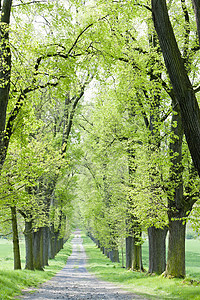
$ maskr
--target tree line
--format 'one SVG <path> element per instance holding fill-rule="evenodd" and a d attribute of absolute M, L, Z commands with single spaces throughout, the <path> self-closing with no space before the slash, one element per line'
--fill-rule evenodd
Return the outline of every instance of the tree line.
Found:
<path fill-rule="evenodd" d="M 26 247 L 26 269 L 42 269 L 62 246 L 66 230 L 73 221 L 73 211 L 102 249 L 114 260 L 118 260 L 118 248 L 126 246 L 126 269 L 142 270 L 142 231 L 148 232 L 149 248 L 149 273 L 163 273 L 167 276 L 185 277 L 185 231 L 187 219 L 191 216 L 198 229 L 199 171 L 199 138 L 200 118 L 198 101 L 199 83 L 199 6 L 197 1 L 147 1 L 61 1 L 19 1 L 4 0 L 1 4 L 0 38 L 1 42 L 0 101 L 0 123 L 1 219 L 3 234 L 11 219 L 16 269 L 21 268 L 18 236 L 17 219 L 23 218 Z M 166 236 L 168 232 L 168 256 L 166 262 Z"/>

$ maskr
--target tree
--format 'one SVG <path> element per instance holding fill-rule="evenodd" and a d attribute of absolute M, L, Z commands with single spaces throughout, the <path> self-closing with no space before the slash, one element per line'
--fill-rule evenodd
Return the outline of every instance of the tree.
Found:
<path fill-rule="evenodd" d="M 1 11 L 0 28 L 0 50 L 1 48 L 0 56 L 1 60 L 0 83 L 0 169 L 1 171 L 6 155 L 6 150 L 8 141 L 8 137 L 5 132 L 6 118 L 7 107 L 9 98 L 10 88 L 11 66 L 11 54 L 9 42 L 9 31 L 10 17 L 12 2 L 12 0 L 4 0 Z"/>
<path fill-rule="evenodd" d="M 152 0 L 152 11 L 155 28 L 157 32 L 165 63 L 173 88 L 174 94 L 179 106 L 185 135 L 195 167 L 200 175 L 199 155 L 200 129 L 200 112 L 196 97 L 195 96 L 195 91 L 190 81 L 187 69 L 179 49 L 169 17 L 167 8 L 166 1 L 156 1 Z M 193 205 L 196 200 L 194 197 L 189 197 L 186 202 L 184 198 L 180 193 L 182 189 L 181 184 L 181 177 L 178 179 L 179 183 L 175 189 L 176 195 L 173 201 L 169 201 L 169 226 L 170 230 L 169 241 L 168 260 L 166 272 L 166 275 L 171 275 L 177 277 L 185 277 L 184 257 L 185 239 L 185 226 L 182 218 L 186 217 L 186 213 L 191 211 Z M 180 148 L 181 144 L 181 121 L 178 119 L 177 131 L 178 129 L 177 135 L 179 138 L 180 145 L 174 141 L 174 150 L 180 158 L 174 163 L 174 167 L 179 169 L 178 173 L 181 176 L 180 168 L 181 156 Z M 176 267 L 176 262 L 179 261 L 180 268 Z"/>

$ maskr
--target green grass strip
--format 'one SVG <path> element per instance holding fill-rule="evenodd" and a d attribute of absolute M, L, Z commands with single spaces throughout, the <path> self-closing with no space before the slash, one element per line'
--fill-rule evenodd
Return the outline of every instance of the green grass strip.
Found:
<path fill-rule="evenodd" d="M 97 247 L 91 240 L 90 238 L 83 234 L 82 236 L 84 243 L 84 247 L 86 251 L 88 259 L 87 269 L 98 277 L 106 281 L 112 282 L 119 285 L 123 287 L 127 290 L 150 299 L 177 299 L 181 300 L 196 299 L 194 300 L 200 299 L 200 286 L 197 281 L 193 281 L 187 277 L 185 280 L 181 279 L 168 279 L 161 276 L 150 276 L 146 273 L 135 272 L 131 271 L 121 268 L 121 265 L 117 263 L 113 263 L 104 255 L 101 252 Z"/>
<path fill-rule="evenodd" d="M 13 299 L 13 297 L 21 294 L 21 290 L 30 287 L 36 287 L 40 284 L 50 279 L 60 270 L 65 266 L 68 256 L 71 254 L 72 250 L 71 246 L 71 242 L 72 236 L 65 244 L 63 249 L 57 254 L 55 259 L 49 260 L 49 266 L 45 267 L 45 271 L 40 271 L 18 270 L 7 270 L 0 267 L 0 299 L 3 300 Z"/>

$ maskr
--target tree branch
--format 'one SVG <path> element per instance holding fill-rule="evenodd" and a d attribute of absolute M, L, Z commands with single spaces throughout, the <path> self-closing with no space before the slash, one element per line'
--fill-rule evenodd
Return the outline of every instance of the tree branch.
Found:
<path fill-rule="evenodd" d="M 185 31 L 184 40 L 185 38 L 184 42 L 183 57 L 186 58 L 188 54 L 189 39 L 190 31 L 190 22 L 189 15 L 185 1 L 186 0 L 181 0 L 181 3 L 184 16 L 185 20 Z"/>
<path fill-rule="evenodd" d="M 39 1 L 32 1 L 24 3 L 23 3 L 12 5 L 12 7 L 18 7 L 24 5 L 34 4 L 41 3 L 47 3 L 47 1 L 45 0 L 41 0 Z"/>

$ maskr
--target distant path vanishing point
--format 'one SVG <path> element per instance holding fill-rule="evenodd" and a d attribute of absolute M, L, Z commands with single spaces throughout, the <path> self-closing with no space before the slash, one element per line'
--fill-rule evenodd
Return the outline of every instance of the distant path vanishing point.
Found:
<path fill-rule="evenodd" d="M 44 299 L 48 300 L 55 299 L 71 299 L 76 300 L 85 299 L 104 300 L 111 299 L 116 300 L 145 299 L 145 298 L 123 290 L 118 286 L 108 282 L 102 281 L 98 279 L 93 275 L 89 273 L 86 269 L 86 254 L 83 247 L 83 242 L 79 231 L 78 230 L 74 232 L 75 236 L 72 241 L 72 255 L 68 258 L 66 266 L 60 271 L 50 280 L 41 285 L 38 289 L 31 289 L 31 293 L 26 291 L 23 292 L 23 296 L 17 298 L 20 299 L 35 299 L 39 300 Z"/>

